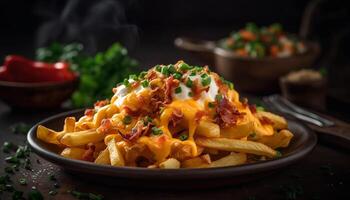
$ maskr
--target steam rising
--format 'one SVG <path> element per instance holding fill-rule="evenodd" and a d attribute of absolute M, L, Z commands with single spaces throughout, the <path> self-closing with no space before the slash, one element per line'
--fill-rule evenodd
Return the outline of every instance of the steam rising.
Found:
<path fill-rule="evenodd" d="M 101 48 L 105 48 L 113 42 L 118 41 L 122 43 L 128 48 L 132 48 L 136 43 L 138 39 L 138 28 L 134 25 L 130 25 L 126 23 L 125 6 L 120 1 L 114 0 L 85 1 L 83 0 L 69 0 L 64 6 L 62 10 L 56 15 L 51 12 L 40 12 L 45 15 L 49 19 L 38 29 L 36 43 L 38 47 L 49 45 L 50 43 L 55 41 L 67 43 L 72 42 L 79 42 L 83 43 L 87 52 L 94 52 Z M 49 8 L 40 8 L 44 10 Z"/>

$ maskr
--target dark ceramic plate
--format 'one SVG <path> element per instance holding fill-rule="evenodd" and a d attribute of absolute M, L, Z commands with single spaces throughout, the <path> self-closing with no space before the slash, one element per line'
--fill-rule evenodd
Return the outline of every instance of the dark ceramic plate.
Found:
<path fill-rule="evenodd" d="M 109 184 L 127 186 L 137 186 L 156 188 L 176 188 L 180 189 L 189 188 L 202 188 L 217 187 L 225 185 L 241 183 L 269 175 L 274 172 L 280 169 L 298 161 L 303 158 L 312 151 L 317 142 L 316 135 L 304 126 L 295 121 L 289 121 L 289 128 L 295 135 L 288 148 L 282 150 L 283 156 L 279 159 L 232 167 L 226 167 L 206 169 L 153 169 L 129 167 L 115 167 L 104 165 L 98 165 L 88 162 L 64 158 L 59 155 L 54 145 L 47 144 L 41 141 L 36 138 L 36 131 L 38 124 L 43 125 L 55 130 L 61 130 L 63 126 L 64 118 L 68 116 L 72 116 L 79 117 L 83 115 L 83 110 L 76 110 L 53 116 L 40 122 L 29 131 L 27 138 L 30 145 L 35 153 L 47 160 L 60 166 L 73 174 L 82 178 L 89 179 L 88 181 L 100 182 Z"/>

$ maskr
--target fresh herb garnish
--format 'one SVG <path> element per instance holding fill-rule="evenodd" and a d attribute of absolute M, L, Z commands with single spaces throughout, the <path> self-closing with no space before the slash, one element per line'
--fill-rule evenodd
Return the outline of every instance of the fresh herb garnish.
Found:
<path fill-rule="evenodd" d="M 25 178 L 20 178 L 19 181 L 20 184 L 23 185 L 27 185 L 27 182 Z"/>
<path fill-rule="evenodd" d="M 183 134 L 180 135 L 179 138 L 181 141 L 184 141 L 188 139 L 188 135 L 183 133 Z"/>
<path fill-rule="evenodd" d="M 193 84 L 193 81 L 189 78 L 188 78 L 185 84 L 187 87 L 192 88 Z"/>
<path fill-rule="evenodd" d="M 265 108 L 261 106 L 256 106 L 256 110 L 259 111 L 265 111 Z"/>
<path fill-rule="evenodd" d="M 175 79 L 180 80 L 182 78 L 182 74 L 178 72 L 175 72 L 173 75 L 173 76 Z"/>
<path fill-rule="evenodd" d="M 146 115 L 143 119 L 144 125 L 149 125 L 147 124 L 152 123 L 153 119 L 151 117 L 147 116 Z"/>
<path fill-rule="evenodd" d="M 279 158 L 282 157 L 282 153 L 280 151 L 276 151 L 276 155 L 275 158 Z"/>
<path fill-rule="evenodd" d="M 215 108 L 215 103 L 213 102 L 209 102 L 208 105 L 209 108 Z"/>
<path fill-rule="evenodd" d="M 184 71 L 192 69 L 192 66 L 189 65 L 185 63 L 181 63 L 179 67 L 180 70 Z"/>
<path fill-rule="evenodd" d="M 161 72 L 163 75 L 168 76 L 169 76 L 170 73 L 167 66 L 163 66 L 165 67 L 162 67 Z"/>
<path fill-rule="evenodd" d="M 208 86 L 211 82 L 211 77 L 206 74 L 202 74 L 204 75 L 201 75 L 202 80 L 201 78 L 201 84 L 204 86 Z"/>
<path fill-rule="evenodd" d="M 188 92 L 188 96 L 191 97 L 193 97 L 193 92 L 189 91 L 191 92 Z"/>
<path fill-rule="evenodd" d="M 127 125 L 131 123 L 132 121 L 132 117 L 128 115 L 124 117 L 122 121 L 123 121 L 123 124 Z"/>
<path fill-rule="evenodd" d="M 181 87 L 177 87 L 176 89 L 175 87 L 175 93 L 178 94 L 182 92 L 182 88 Z"/>
<path fill-rule="evenodd" d="M 152 134 L 155 135 L 160 135 L 164 132 L 162 130 L 156 127 L 152 127 L 151 131 L 152 129 Z"/>
<path fill-rule="evenodd" d="M 128 79 L 124 79 L 122 83 L 125 87 L 129 87 L 130 85 L 130 83 Z"/>
<path fill-rule="evenodd" d="M 220 102 L 223 98 L 222 94 L 217 94 L 215 98 L 216 100 L 216 101 Z"/>
<path fill-rule="evenodd" d="M 73 95 L 71 99 L 74 107 L 84 107 L 93 105 L 93 103 L 100 99 L 105 99 L 110 97 L 112 89 L 116 84 L 120 82 L 135 69 L 138 64 L 135 60 L 130 58 L 127 51 L 121 44 L 117 43 L 110 46 L 106 51 L 97 53 L 94 55 L 90 56 L 84 53 L 83 45 L 75 43 L 68 44 L 53 43 L 50 46 L 38 49 L 36 53 L 36 59 L 42 61 L 54 63 L 60 61 L 65 61 L 69 63 L 72 70 L 78 72 L 80 75 L 80 81 L 78 90 Z"/>
<path fill-rule="evenodd" d="M 38 191 L 34 186 L 30 192 L 29 191 L 28 198 L 30 200 L 42 200 L 44 199 L 40 191 Z"/>
<path fill-rule="evenodd" d="M 149 86 L 149 81 L 147 80 L 143 80 L 141 83 L 142 87 L 146 88 L 147 87 Z"/>
<path fill-rule="evenodd" d="M 14 125 L 10 128 L 12 133 L 19 134 L 28 134 L 26 133 L 30 130 L 31 126 L 25 123 L 20 122 L 20 123 Z"/>
<path fill-rule="evenodd" d="M 138 80 L 138 76 L 134 74 L 130 74 L 132 75 L 129 75 L 129 79 L 137 81 Z"/>
<path fill-rule="evenodd" d="M 162 66 L 158 65 L 156 65 L 155 68 L 156 71 L 161 72 L 162 70 Z"/>

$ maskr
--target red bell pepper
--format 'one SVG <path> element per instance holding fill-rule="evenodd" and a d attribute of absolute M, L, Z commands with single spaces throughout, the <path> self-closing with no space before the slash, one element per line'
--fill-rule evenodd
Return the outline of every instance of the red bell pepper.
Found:
<path fill-rule="evenodd" d="M 4 80 L 18 82 L 57 82 L 69 80 L 73 80 L 76 77 L 74 73 L 69 70 L 69 64 L 64 62 L 51 63 L 39 62 L 30 60 L 25 58 L 21 56 L 14 55 L 10 55 L 6 57 L 3 69 L 4 72 L 0 72 L 0 76 L 0 80 Z"/>

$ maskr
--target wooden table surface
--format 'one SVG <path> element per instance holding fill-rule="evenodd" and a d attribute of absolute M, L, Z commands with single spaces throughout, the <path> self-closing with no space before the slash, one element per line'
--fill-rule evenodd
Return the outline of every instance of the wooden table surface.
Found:
<path fill-rule="evenodd" d="M 106 185 L 85 181 L 78 177 L 68 173 L 59 167 L 40 158 L 33 153 L 31 155 L 32 170 L 21 169 L 13 175 L 9 175 L 16 190 L 24 191 L 24 197 L 27 197 L 27 193 L 31 190 L 32 186 L 36 187 L 46 199 L 76 199 L 66 191 L 73 190 L 84 192 L 90 192 L 103 195 L 107 199 L 251 199 L 350 199 L 350 153 L 348 151 L 325 145 L 321 143 L 317 145 L 313 152 L 300 162 L 271 175 L 259 180 L 239 185 L 234 185 L 223 188 L 200 190 L 174 191 L 170 188 L 166 190 L 143 190 L 141 184 L 139 187 L 127 188 Z M 48 116 L 63 110 L 48 111 L 44 112 L 34 111 L 28 112 L 12 111 L 7 107 L 0 104 L 0 145 L 7 141 L 17 144 L 24 144 L 26 140 L 26 135 L 22 134 L 15 134 L 10 131 L 11 126 L 19 122 L 23 122 L 32 125 Z M 0 152 L 0 175 L 5 175 L 4 169 L 8 164 L 3 160 L 8 154 Z M 49 191 L 55 188 L 55 182 L 60 185 L 55 196 L 49 195 Z M 0 199 L 11 199 L 11 194 L 8 192 L 4 192 L 0 195 Z M 28 183 L 26 186 L 20 185 L 18 181 L 21 178 L 26 178 Z M 54 174 L 57 180 L 56 181 L 50 180 L 50 174 Z"/>

